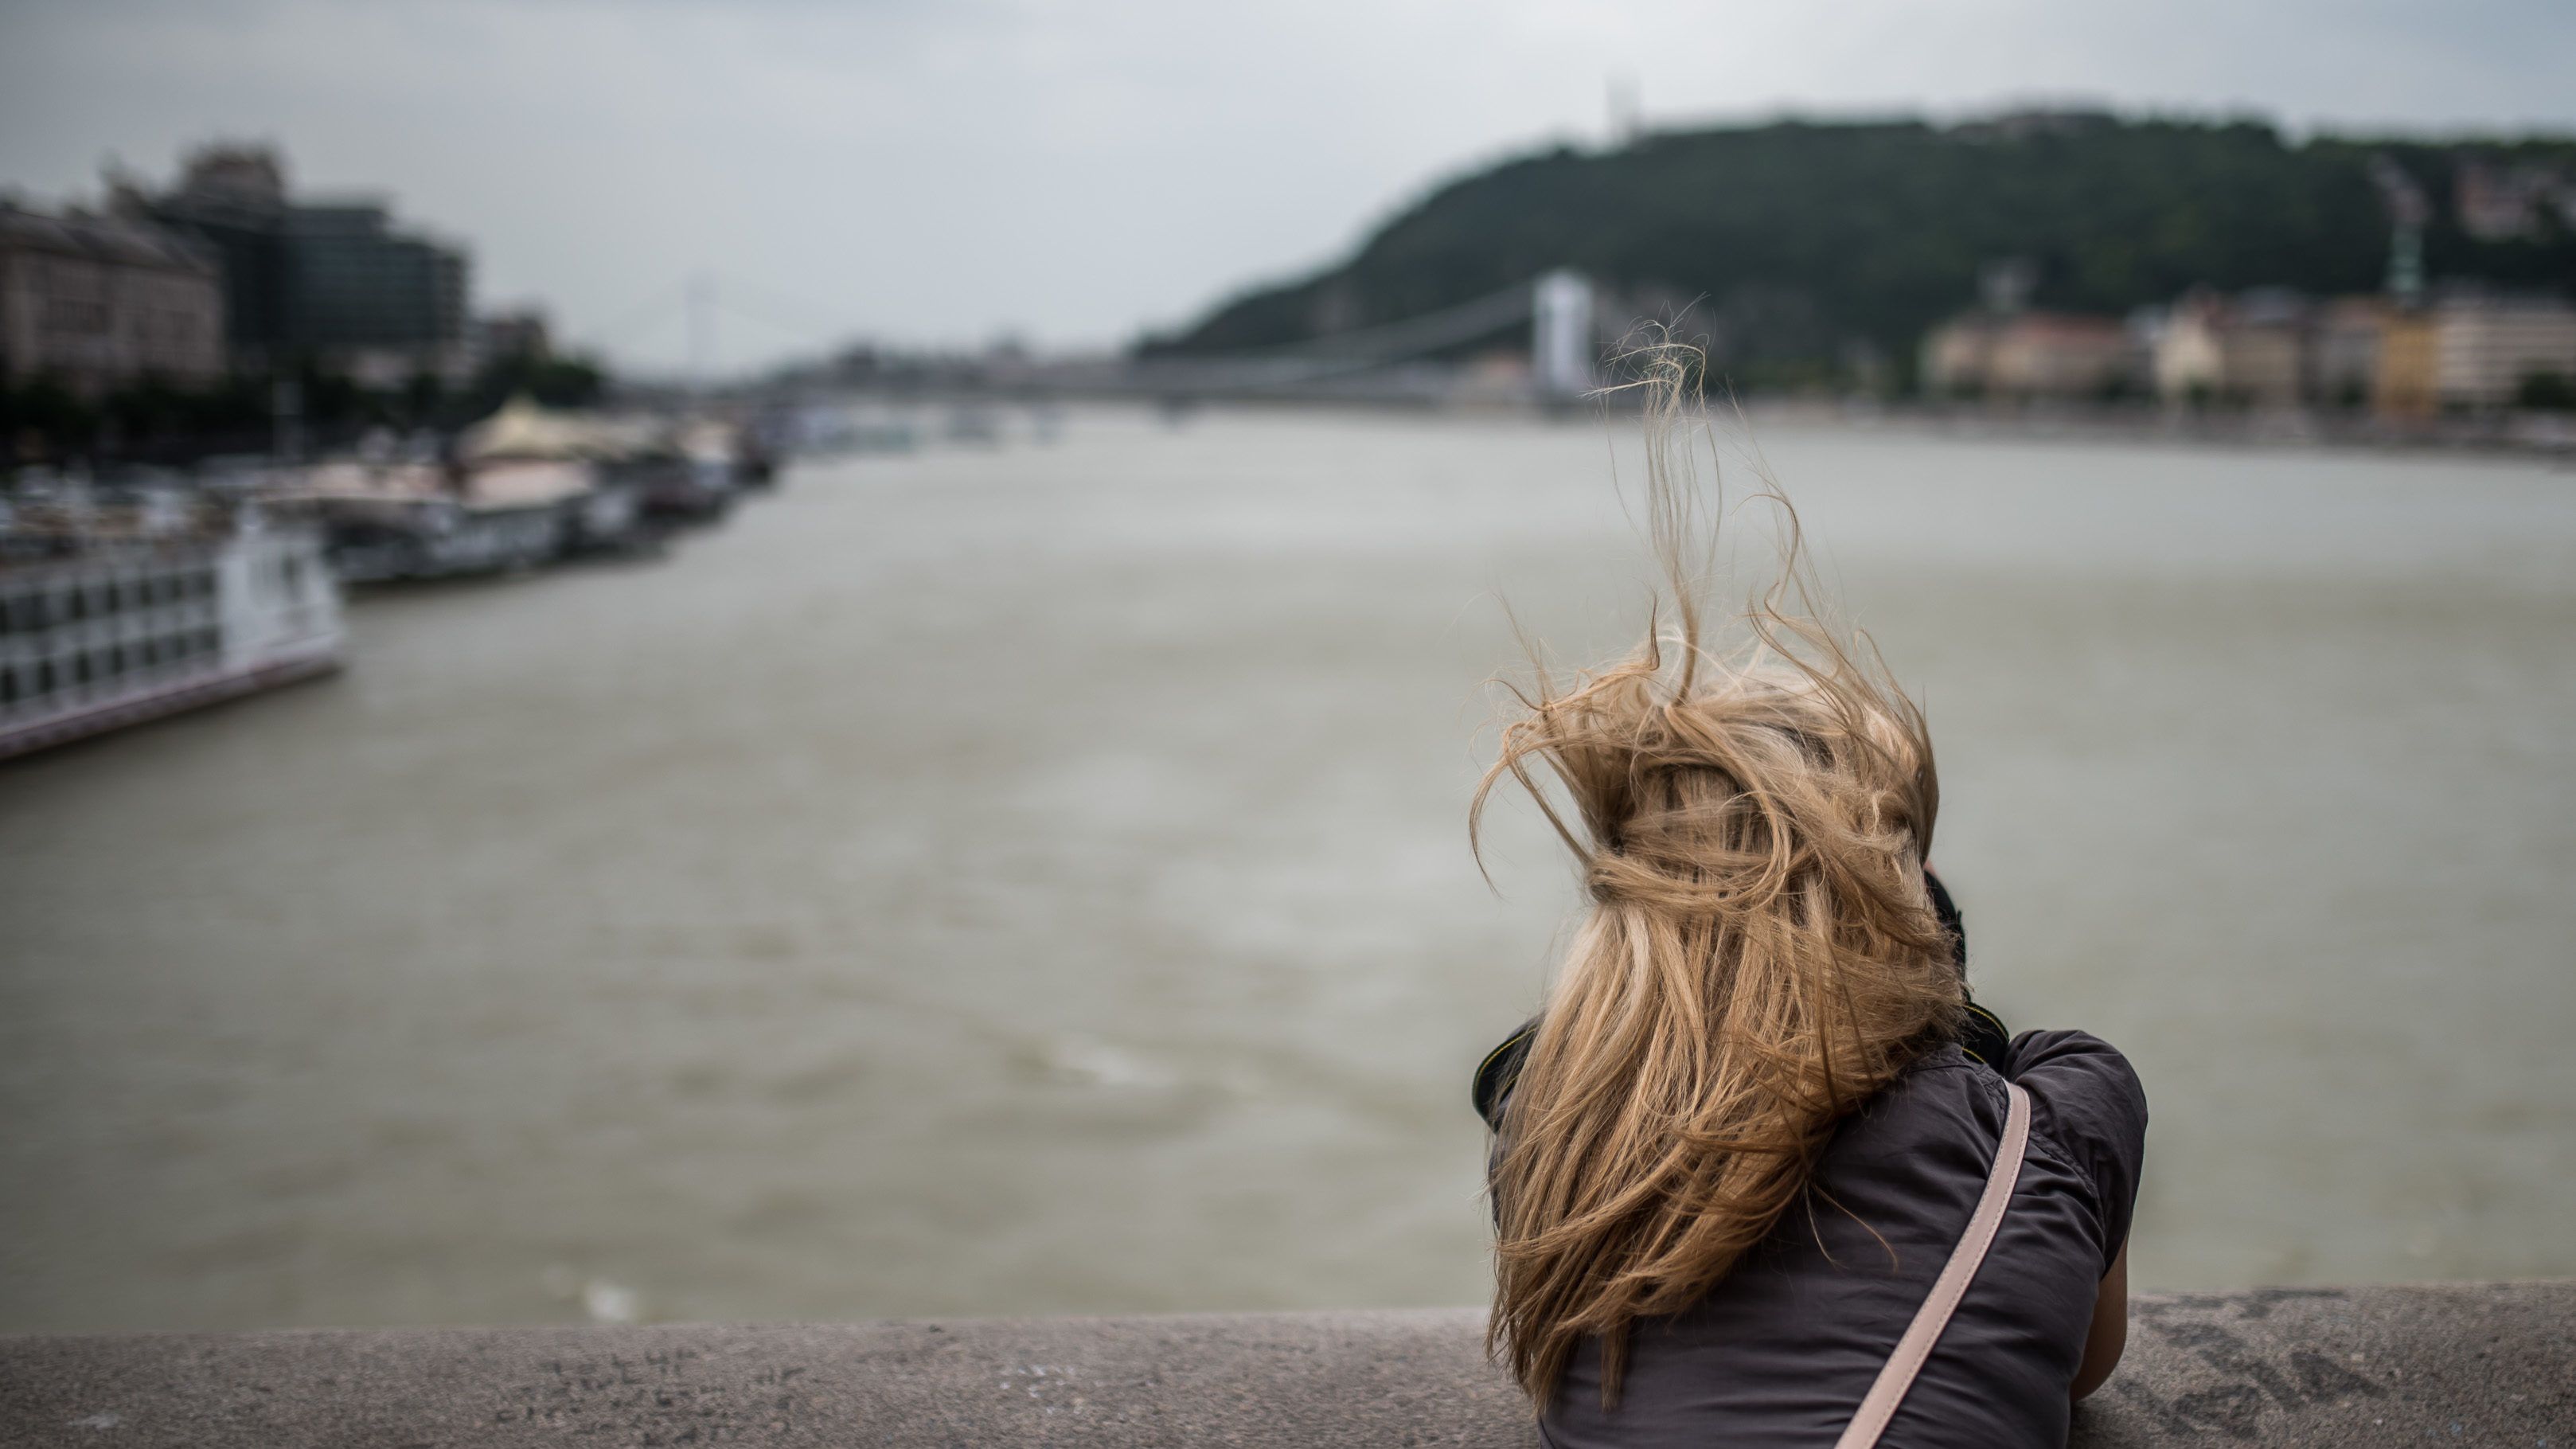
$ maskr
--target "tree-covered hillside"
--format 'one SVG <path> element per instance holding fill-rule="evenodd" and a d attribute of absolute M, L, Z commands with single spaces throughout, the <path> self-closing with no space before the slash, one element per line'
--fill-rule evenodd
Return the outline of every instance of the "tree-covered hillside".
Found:
<path fill-rule="evenodd" d="M 1161 354 L 1244 352 L 1425 314 L 1566 265 L 1588 274 L 1648 316 L 1693 303 L 1685 330 L 1708 337 L 1718 362 L 1744 382 L 1817 375 L 1870 351 L 1903 367 L 1927 326 L 1974 303 L 1981 268 L 2007 259 L 2027 262 L 2035 307 L 2114 313 L 2171 299 L 2186 288 L 2282 285 L 2317 294 L 2373 291 L 2386 274 L 2391 232 L 2387 181 L 2402 172 L 2431 205 L 2425 247 L 2428 274 L 2563 291 L 2576 285 L 2576 229 L 2555 201 L 2535 205 L 2532 237 L 2480 243 L 2463 232 L 2452 200 L 2459 165 L 2555 170 L 2576 187 L 2576 139 L 2456 143 L 2323 137 L 2293 144 L 2267 125 L 2055 115 L 1946 127 L 1915 122 L 1781 123 L 1647 136 L 1617 150 L 1529 155 L 1441 186 L 1376 232 L 1350 260 L 1303 280 L 1251 291 L 1174 335 L 1146 339 L 1141 350 Z"/>

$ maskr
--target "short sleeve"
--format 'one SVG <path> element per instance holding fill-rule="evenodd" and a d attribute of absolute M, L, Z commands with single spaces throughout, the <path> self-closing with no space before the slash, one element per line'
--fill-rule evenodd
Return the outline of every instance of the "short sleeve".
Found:
<path fill-rule="evenodd" d="M 2027 1089 L 2033 1100 L 2033 1133 L 2092 1182 L 2100 1230 L 2105 1274 L 2128 1238 L 2142 1169 L 2148 1113 L 2142 1084 L 2125 1057 L 2100 1039 L 2080 1031 L 2031 1031 L 2014 1038 L 2003 1075 Z"/>

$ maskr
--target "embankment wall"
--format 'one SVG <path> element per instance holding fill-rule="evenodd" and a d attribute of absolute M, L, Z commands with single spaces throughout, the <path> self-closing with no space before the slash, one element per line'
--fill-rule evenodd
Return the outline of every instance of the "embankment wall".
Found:
<path fill-rule="evenodd" d="M 1518 1396 L 1481 1355 L 1481 1309 L 829 1324 L 279 1331 L 0 1337 L 0 1445 L 278 1449 L 363 1446 L 920 1446 L 1238 1446 L 1285 1449 L 1440 1445 L 1522 1449 L 1536 1442 Z M 2141 1296 L 2134 1303 L 2129 1352 L 2112 1384 L 2077 1411 L 2077 1446 L 2477 1444 L 2576 1449 L 2576 1281 Z"/>

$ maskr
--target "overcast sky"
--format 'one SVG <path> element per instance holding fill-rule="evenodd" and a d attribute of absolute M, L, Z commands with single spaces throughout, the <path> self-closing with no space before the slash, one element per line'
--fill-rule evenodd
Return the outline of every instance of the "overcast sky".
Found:
<path fill-rule="evenodd" d="M 1634 86 L 1650 126 L 1797 112 L 1970 111 L 2037 97 L 2194 111 L 2258 110 L 2293 126 L 2576 129 L 2576 6 L 2561 0 L 2428 3 L 2209 0 L 2074 6 L 2045 0 L 1848 0 L 1832 5 L 1726 0 L 1292 0 L 1142 0 L 1086 4 L 999 0 L 0 0 L 0 183 L 43 203 L 94 195 L 103 159 L 162 178 L 188 144 L 223 136 L 280 142 L 299 187 L 389 192 L 405 217 L 471 244 L 479 305 L 542 300 L 564 332 L 634 366 L 670 367 L 686 354 L 677 291 L 691 273 L 716 278 L 722 363 L 765 362 L 861 335 L 911 342 L 980 343 L 1008 330 L 1047 345 L 1111 344 L 1189 315 L 1241 285 L 1325 263 L 1436 178 L 1532 145 L 1602 138 L 1613 80 Z"/>

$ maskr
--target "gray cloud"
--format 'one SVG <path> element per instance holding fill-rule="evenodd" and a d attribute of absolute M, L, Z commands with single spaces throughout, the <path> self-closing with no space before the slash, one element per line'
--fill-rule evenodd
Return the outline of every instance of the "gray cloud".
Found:
<path fill-rule="evenodd" d="M 1264 8 L 1174 0 L 1121 3 L 767 3 L 238 0 L 100 4 L 21 0 L 0 13 L 0 180 L 46 198 L 89 191 L 104 155 L 159 174 L 188 143 L 223 134 L 277 139 L 307 186 L 392 192 L 406 216 L 472 242 L 484 299 L 543 298 L 570 330 L 642 365 L 670 364 L 683 347 L 675 311 L 652 306 L 691 271 L 713 271 L 730 303 L 719 348 L 734 363 L 812 351 L 849 334 L 969 343 L 1010 327 L 1051 343 L 1114 342 L 1247 282 L 1324 261 L 1433 178 L 1508 149 L 1600 134 L 1608 80 L 1632 77 L 1654 123 L 1799 110 L 1972 109 L 2023 96 L 2080 97 L 2179 110 L 2257 109 L 2299 126 L 2443 128 L 2576 125 L 2562 60 L 2576 51 L 2576 13 L 2558 5 L 2238 4 L 2070 7 L 2025 0 L 1858 0 L 1835 7 L 1641 0 L 1603 6 L 1443 0 L 1319 0 Z"/>

